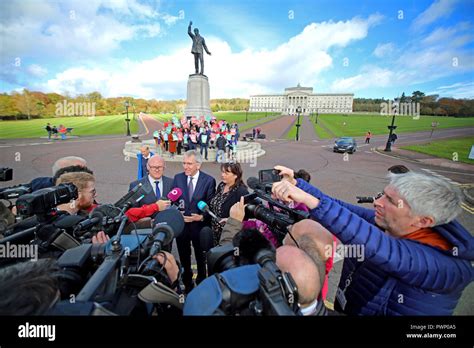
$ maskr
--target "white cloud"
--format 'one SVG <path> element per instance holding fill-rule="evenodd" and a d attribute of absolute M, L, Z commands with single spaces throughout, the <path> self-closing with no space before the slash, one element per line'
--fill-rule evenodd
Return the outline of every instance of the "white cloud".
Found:
<path fill-rule="evenodd" d="M 32 76 L 40 78 L 41 77 L 45 76 L 47 73 L 47 69 L 36 64 L 31 64 L 33 65 L 28 66 L 27 70 L 29 74 L 33 75 Z"/>
<path fill-rule="evenodd" d="M 459 0 L 437 0 L 431 4 L 429 8 L 416 17 L 412 24 L 412 29 L 416 30 L 420 30 L 439 19 L 440 18 L 449 16 L 453 10 L 455 5 Z"/>
<path fill-rule="evenodd" d="M 395 49 L 395 45 L 392 43 L 386 43 L 384 44 L 378 44 L 373 53 L 376 57 L 381 58 L 391 54 Z"/>
<path fill-rule="evenodd" d="M 211 97 L 247 97 L 252 94 L 258 93 L 279 92 L 285 87 L 301 82 L 302 84 L 312 86 L 317 82 L 318 74 L 332 66 L 332 58 L 327 51 L 334 47 L 345 47 L 354 41 L 363 39 L 367 36 L 369 28 L 380 21 L 381 16 L 375 15 L 366 19 L 354 18 L 349 21 L 313 23 L 305 27 L 303 31 L 272 50 L 264 49 L 247 49 L 234 53 L 228 43 L 214 36 L 205 37 L 212 56 L 205 55 L 205 73 L 209 76 L 211 87 Z M 140 61 L 117 61 L 98 68 L 79 67 L 68 69 L 45 83 L 43 89 L 60 93 L 66 91 L 72 94 L 89 92 L 96 90 L 107 96 L 131 95 L 136 97 L 165 99 L 186 97 L 186 85 L 188 74 L 193 73 L 194 67 L 193 57 L 190 53 L 190 46 L 186 45 L 167 55 L 162 55 L 150 60 Z"/>
<path fill-rule="evenodd" d="M 388 69 L 385 69 L 374 66 L 366 66 L 362 68 L 361 74 L 356 75 L 348 78 L 338 79 L 334 81 L 331 87 L 331 90 L 339 92 L 352 92 L 357 90 L 361 90 L 374 87 L 388 87 L 392 85 L 397 78 L 396 74 L 392 71 Z"/>
<path fill-rule="evenodd" d="M 357 75 L 337 80 L 333 82 L 331 89 L 337 91 L 352 88 L 352 92 L 367 89 L 381 87 L 388 87 L 385 77 L 390 77 L 392 87 L 403 87 L 437 80 L 445 77 L 468 73 L 474 71 L 474 50 L 468 46 L 474 39 L 470 32 L 471 24 L 462 22 L 452 27 L 438 27 L 424 37 L 415 37 L 407 42 L 403 50 L 397 49 L 397 55 L 388 53 L 395 47 L 390 47 L 389 44 L 378 45 L 373 55 L 387 57 L 379 66 L 364 66 Z"/>
<path fill-rule="evenodd" d="M 0 15 L 0 36 L 2 40 L 0 47 L 0 55 L 4 63 L 12 61 L 16 57 L 24 57 L 34 52 L 39 56 L 46 56 L 50 58 L 60 58 L 67 52 L 68 56 L 77 60 L 100 56 L 118 48 L 122 42 L 139 37 L 154 37 L 161 34 L 159 19 L 163 18 L 168 25 L 176 22 L 169 19 L 165 13 L 160 13 L 156 8 L 157 4 L 142 4 L 135 0 L 88 0 L 86 6 L 82 0 L 70 0 L 66 3 L 29 0 L 17 1 L 2 2 L 2 11 Z"/>
<path fill-rule="evenodd" d="M 456 98 L 466 98 L 470 99 L 474 98 L 474 82 L 461 82 L 450 85 L 446 86 L 441 86 L 432 91 L 426 93 L 427 95 L 438 94 L 444 96 Z"/>

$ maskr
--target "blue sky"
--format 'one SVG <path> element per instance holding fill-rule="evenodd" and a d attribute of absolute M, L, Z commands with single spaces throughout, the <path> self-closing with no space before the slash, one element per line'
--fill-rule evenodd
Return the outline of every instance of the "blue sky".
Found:
<path fill-rule="evenodd" d="M 407 1 L 351 0 L 312 1 L 262 0 L 143 1 L 139 0 L 58 0 L 54 1 L 26 0 L 7 0 L 0 3 L 0 92 L 28 89 L 73 95 L 98 91 L 107 97 L 130 96 L 148 99 L 170 99 L 185 98 L 187 77 L 194 70 L 190 39 L 186 33 L 190 19 L 200 30 L 213 56 L 205 56 L 206 73 L 211 83 L 211 98 L 248 97 L 253 94 L 281 93 L 285 87 L 294 86 L 298 83 L 313 87 L 315 93 L 334 92 L 354 93 L 356 97 L 392 98 L 418 90 L 431 94 L 461 98 L 474 98 L 474 2 L 466 0 Z"/>

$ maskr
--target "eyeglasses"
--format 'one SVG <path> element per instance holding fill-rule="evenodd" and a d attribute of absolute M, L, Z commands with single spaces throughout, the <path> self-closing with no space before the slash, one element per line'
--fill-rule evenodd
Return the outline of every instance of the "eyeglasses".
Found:
<path fill-rule="evenodd" d="M 150 169 L 157 170 L 161 170 L 165 167 L 163 166 L 149 166 Z"/>
<path fill-rule="evenodd" d="M 380 198 L 386 194 L 383 192 L 379 192 L 378 194 L 374 196 L 374 200 L 376 200 Z"/>

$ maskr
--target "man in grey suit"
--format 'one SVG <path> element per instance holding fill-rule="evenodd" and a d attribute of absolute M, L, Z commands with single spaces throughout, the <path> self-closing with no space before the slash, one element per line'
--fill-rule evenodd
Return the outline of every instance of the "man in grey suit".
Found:
<path fill-rule="evenodd" d="M 199 34 L 199 31 L 196 27 L 194 30 L 194 35 L 191 30 L 192 20 L 188 27 L 188 35 L 192 38 L 193 42 L 191 53 L 194 55 L 195 65 L 195 73 L 202 75 L 204 74 L 204 68 L 203 47 L 207 54 L 211 55 L 211 53 L 208 49 L 205 42 L 204 38 Z M 201 66 L 201 70 L 199 73 L 199 61 Z"/>
<path fill-rule="evenodd" d="M 173 179 L 163 175 L 165 167 L 165 162 L 163 158 L 158 155 L 154 155 L 148 160 L 147 167 L 149 174 L 141 179 L 133 182 L 130 185 L 129 190 L 131 190 L 141 182 L 145 191 L 148 192 L 145 196 L 139 203 L 140 205 L 156 203 L 160 199 L 167 200 L 167 195 L 172 189 Z"/>

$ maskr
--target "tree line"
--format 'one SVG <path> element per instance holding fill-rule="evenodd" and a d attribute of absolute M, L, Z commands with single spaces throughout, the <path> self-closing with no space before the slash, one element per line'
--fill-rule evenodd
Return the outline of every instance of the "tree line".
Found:
<path fill-rule="evenodd" d="M 0 119 L 7 120 L 12 120 L 62 116 L 84 116 L 76 110 L 84 110 L 84 108 L 66 107 L 83 103 L 87 105 L 93 103 L 95 116 L 113 115 L 126 113 L 125 101 L 129 102 L 128 113 L 178 113 L 183 112 L 187 102 L 181 99 L 165 101 L 161 100 L 124 97 L 104 98 L 98 91 L 73 97 L 56 93 L 45 93 L 24 89 L 22 92 L 0 93 Z M 420 103 L 420 115 L 450 116 L 463 117 L 474 116 L 474 99 L 460 99 L 441 97 L 437 95 L 426 95 L 420 91 L 414 91 L 411 96 L 405 96 L 404 92 L 400 98 L 396 98 L 395 101 L 410 103 Z M 245 111 L 249 106 L 249 99 L 239 98 L 215 99 L 210 100 L 212 111 Z M 380 113 L 382 103 L 389 102 L 385 99 L 354 98 L 353 107 L 353 112 L 367 112 Z"/>
<path fill-rule="evenodd" d="M 83 94 L 73 97 L 56 93 L 44 93 L 25 89 L 20 92 L 14 91 L 9 94 L 5 93 L 0 94 L 0 119 L 7 120 L 12 120 L 69 116 L 92 116 L 83 113 L 84 109 L 89 110 L 93 109 L 96 116 L 125 114 L 127 109 L 125 105 L 127 101 L 129 105 L 128 110 L 129 114 L 144 112 L 145 113 L 178 113 L 183 112 L 186 105 L 186 101 L 181 99 L 177 100 L 164 101 L 153 99 L 149 100 L 138 98 L 125 97 L 105 98 L 98 92 L 94 92 L 87 94 Z M 231 99 L 214 99 L 210 101 L 212 111 L 242 111 L 249 107 L 249 99 L 233 98 Z M 87 107 L 93 103 L 93 108 Z"/>
<path fill-rule="evenodd" d="M 411 96 L 406 96 L 404 92 L 402 94 L 399 98 L 395 98 L 394 102 L 407 103 L 420 103 L 420 115 L 446 116 L 465 117 L 470 117 L 474 116 L 474 99 L 460 99 L 444 97 L 439 98 L 439 95 L 427 95 L 420 91 L 414 91 Z M 380 99 L 354 98 L 353 107 L 353 112 L 369 112 L 380 113 L 381 107 L 381 103 L 387 103 L 389 99 Z"/>

